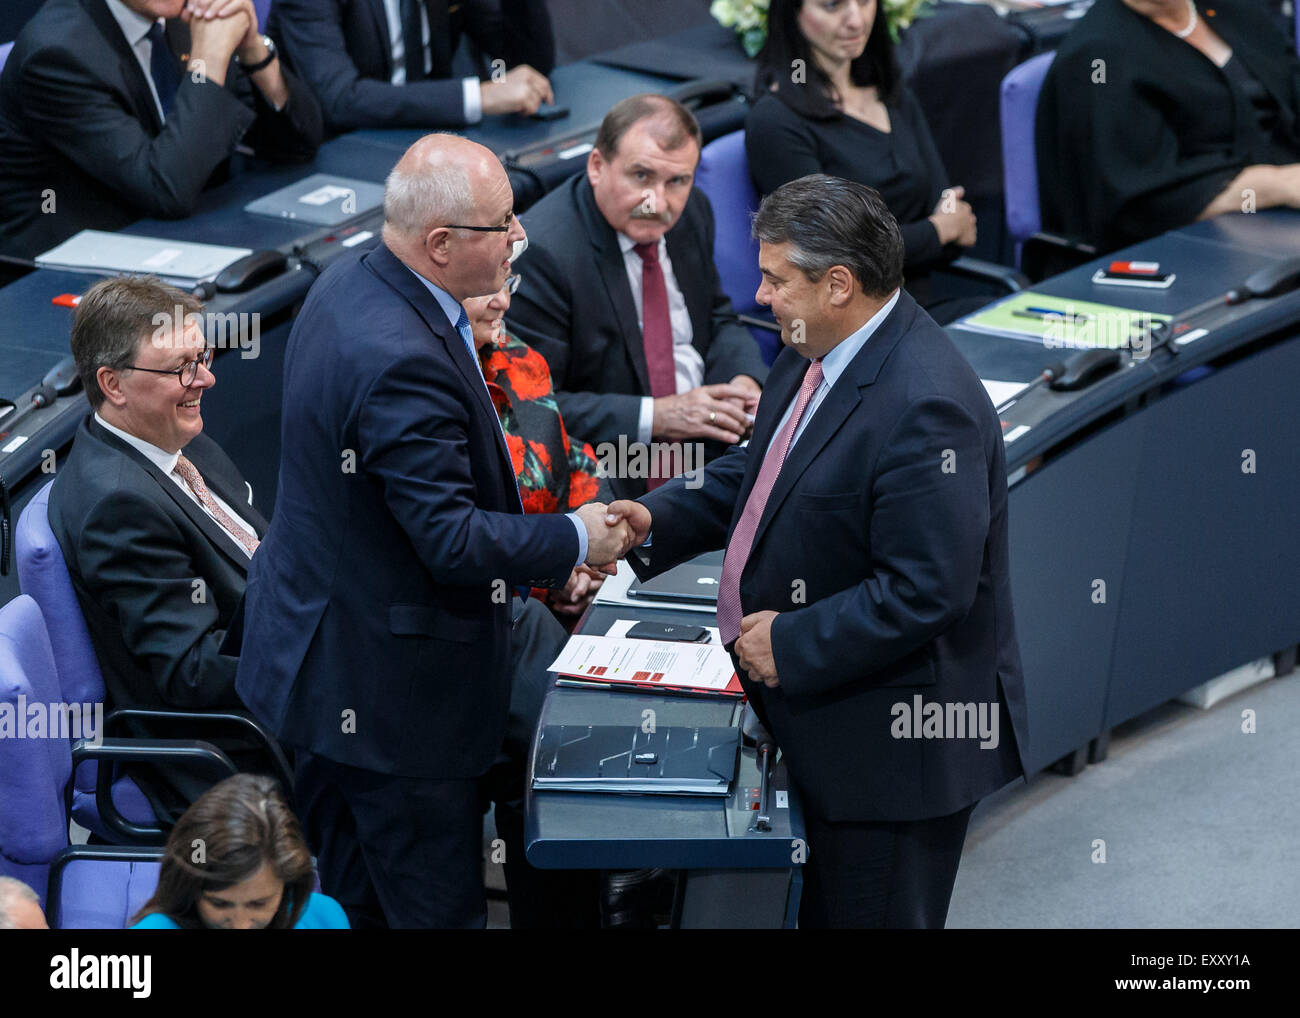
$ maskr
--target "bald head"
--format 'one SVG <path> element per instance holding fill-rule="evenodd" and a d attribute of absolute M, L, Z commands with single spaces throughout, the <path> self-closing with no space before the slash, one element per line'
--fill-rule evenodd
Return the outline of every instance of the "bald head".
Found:
<path fill-rule="evenodd" d="M 513 194 L 506 171 L 490 149 L 466 139 L 448 134 L 430 134 L 413 143 L 394 168 L 386 182 L 384 240 L 387 247 L 410 268 L 459 300 L 495 292 L 502 284 L 509 267 L 507 259 L 515 241 L 523 239 L 523 229 L 513 217 Z M 464 227 L 506 227 L 501 230 L 471 230 Z"/>

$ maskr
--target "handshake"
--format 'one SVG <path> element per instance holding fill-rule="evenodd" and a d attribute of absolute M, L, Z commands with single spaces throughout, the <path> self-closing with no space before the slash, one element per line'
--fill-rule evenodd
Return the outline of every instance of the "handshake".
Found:
<path fill-rule="evenodd" d="M 588 537 L 588 550 L 585 562 L 612 576 L 616 571 L 616 561 L 626 555 L 629 550 L 644 543 L 650 535 L 651 515 L 643 504 L 628 500 L 619 500 L 607 505 L 598 502 L 586 504 L 575 512 L 586 528 Z"/>

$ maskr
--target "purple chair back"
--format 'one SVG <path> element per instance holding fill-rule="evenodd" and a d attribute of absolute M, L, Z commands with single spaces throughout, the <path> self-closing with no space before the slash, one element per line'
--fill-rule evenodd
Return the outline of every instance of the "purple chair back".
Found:
<path fill-rule="evenodd" d="M 709 199 L 715 218 L 714 260 L 724 289 L 738 314 L 752 314 L 761 311 L 754 297 L 762 279 L 758 266 L 758 244 L 751 236 L 751 215 L 758 209 L 759 199 L 749 174 L 743 131 L 737 131 L 717 138 L 703 147 L 694 182 Z M 781 347 L 778 334 L 752 330 L 765 359 L 770 364 Z"/>
<path fill-rule="evenodd" d="M 1018 265 L 1020 243 L 1041 228 L 1035 141 L 1035 116 L 1039 94 L 1055 54 L 1050 52 L 1036 56 L 1012 69 L 1004 78 L 1001 85 L 1000 108 L 1006 226 L 1016 246 Z"/>
<path fill-rule="evenodd" d="M 65 866 L 58 901 L 57 915 L 47 916 L 51 926 L 63 929 L 125 929 L 131 918 L 153 894 L 159 878 L 160 862 L 143 860 L 129 861 L 75 860 Z"/>
<path fill-rule="evenodd" d="M 0 43 L 0 70 L 2 70 L 14 45 L 13 41 L 12 42 Z"/>
<path fill-rule="evenodd" d="M 41 610 L 32 597 L 21 594 L 0 609 L 0 873 L 24 881 L 45 900 L 49 863 L 68 844 L 68 822 L 63 794 L 71 775 L 71 745 L 63 731 L 52 731 L 53 723 L 64 724 L 55 706 L 62 702 L 54 658 Z"/>
<path fill-rule="evenodd" d="M 272 0 L 253 0 L 253 4 L 256 14 L 258 22 L 258 28 L 261 33 L 265 34 L 267 21 L 272 3 Z"/>
<path fill-rule="evenodd" d="M 21 589 L 38 603 L 48 631 L 63 700 L 71 704 L 103 703 L 106 690 L 97 657 L 59 545 L 48 523 L 48 502 L 53 481 L 49 481 L 22 511 L 15 532 L 16 557 Z M 111 840 L 111 836 L 99 818 L 94 799 L 97 765 L 89 760 L 77 768 L 72 818 L 92 831 Z M 128 777 L 114 781 L 114 800 L 127 818 L 140 823 L 152 822 L 153 812 L 145 797 Z"/>

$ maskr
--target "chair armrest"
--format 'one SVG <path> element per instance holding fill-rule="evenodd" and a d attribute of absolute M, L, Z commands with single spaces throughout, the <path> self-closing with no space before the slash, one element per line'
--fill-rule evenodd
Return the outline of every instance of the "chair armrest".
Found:
<path fill-rule="evenodd" d="M 60 851 L 51 862 L 45 901 L 47 920 L 53 925 L 59 914 L 64 868 L 75 861 L 160 862 L 164 855 L 163 847 L 154 845 L 71 845 Z"/>
<path fill-rule="evenodd" d="M 293 788 L 293 770 L 274 736 L 259 722 L 248 714 L 233 710 L 211 711 L 187 711 L 168 708 L 148 708 L 122 707 L 110 711 L 105 720 L 104 727 L 106 735 L 119 721 L 129 719 L 178 721 L 228 724 L 235 728 L 243 729 L 257 740 L 270 757 L 286 792 Z"/>
<path fill-rule="evenodd" d="M 1030 280 L 1014 268 L 991 262 L 966 256 L 961 256 L 941 266 L 941 271 L 967 278 L 986 281 L 1005 289 L 1009 294 L 1020 291 L 1030 286 Z"/>
<path fill-rule="evenodd" d="M 1098 253 L 1096 247 L 1074 238 L 1038 231 L 1026 238 L 1022 245 L 1020 261 L 1022 270 L 1029 279 L 1036 282 L 1072 269 L 1097 257 Z"/>
<path fill-rule="evenodd" d="M 165 764 L 186 761 L 217 782 L 239 772 L 227 755 L 211 744 L 195 740 L 131 739 L 103 738 L 97 742 L 82 739 L 73 744 L 71 753 L 73 773 L 81 762 L 89 760 L 105 761 L 111 764 L 144 762 Z M 163 826 L 136 824 L 122 816 L 112 797 L 113 766 L 99 766 L 96 778 L 96 807 L 100 818 L 111 831 L 128 843 L 142 843 L 157 842 L 167 835 Z M 73 784 L 70 780 L 64 794 L 69 814 Z"/>
<path fill-rule="evenodd" d="M 739 313 L 736 317 L 741 324 L 751 327 L 757 328 L 775 333 L 780 333 L 781 327 L 774 322 L 765 320 L 754 316 Z"/>

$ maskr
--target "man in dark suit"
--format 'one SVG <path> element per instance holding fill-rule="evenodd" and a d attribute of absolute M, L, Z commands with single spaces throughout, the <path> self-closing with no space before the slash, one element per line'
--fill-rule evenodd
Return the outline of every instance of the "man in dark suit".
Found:
<path fill-rule="evenodd" d="M 616 502 L 609 508 L 651 541 L 631 564 L 650 576 L 706 550 L 726 547 L 718 604 L 719 627 L 755 709 L 783 752 L 804 807 L 808 845 L 800 926 L 942 927 L 970 814 L 977 801 L 1023 773 L 1026 710 L 1009 583 L 1004 450 L 998 421 L 978 377 L 938 326 L 901 290 L 902 238 L 878 193 L 860 184 L 815 174 L 783 186 L 764 201 L 755 224 L 763 280 L 757 300 L 772 307 L 787 347 L 775 362 L 750 443 L 709 465 L 698 491 L 675 482 L 635 502 Z"/>
<path fill-rule="evenodd" d="M 193 297 L 148 277 L 104 279 L 87 291 L 77 309 L 70 342 L 92 411 L 81 425 L 67 461 L 57 473 L 49 501 L 50 523 L 63 554 L 103 672 L 109 706 L 167 707 L 192 710 L 242 707 L 234 689 L 237 659 L 222 652 L 222 643 L 243 595 L 250 558 L 268 524 L 253 505 L 251 488 L 218 445 L 202 434 L 201 398 L 215 382 L 197 317 L 201 307 Z M 172 811 L 202 788 L 171 774 L 156 790 L 164 809 Z M 243 755 L 243 741 L 212 740 Z"/>
<path fill-rule="evenodd" d="M 605 523 L 605 505 L 593 502 L 573 513 L 524 516 L 510 456 L 480 368 L 462 301 L 502 287 L 514 244 L 523 239 L 506 173 L 490 151 L 465 139 L 432 134 L 413 145 L 388 178 L 383 245 L 339 259 L 313 286 L 291 333 L 286 354 L 281 472 L 276 515 L 250 572 L 237 691 L 297 754 L 296 799 L 319 863 L 323 888 L 342 903 L 354 921 L 401 926 L 484 926 L 478 780 L 493 762 L 506 736 L 514 588 L 563 585 L 578 563 L 609 564 L 628 546 L 627 527 Z"/>
<path fill-rule="evenodd" d="M 542 102 L 555 102 L 547 75 L 554 66 L 554 38 L 545 0 L 276 0 L 269 19 L 271 34 L 284 45 L 290 64 L 308 81 L 320 101 L 329 130 L 338 132 L 367 127 L 461 127 L 479 122 L 484 115 L 535 113 Z M 469 38 L 477 55 L 477 74 L 453 79 L 453 57 L 463 36 Z"/>
<path fill-rule="evenodd" d="M 323 134 L 319 108 L 309 89 L 280 67 L 275 52 L 259 32 L 251 0 L 224 7 L 220 0 L 134 0 L 49 0 L 18 36 L 0 79 L 0 255 L 32 258 L 83 229 L 116 230 L 141 217 L 178 218 L 191 214 L 206 183 L 224 173 L 236 145 L 277 161 L 311 160 Z M 207 16 L 211 7 L 222 11 L 222 17 Z"/>
<path fill-rule="evenodd" d="M 616 104 L 604 118 L 584 175 L 577 176 L 539 201 L 525 216 L 531 246 L 518 262 L 522 282 L 511 311 L 510 327 L 549 362 L 560 409 L 570 432 L 595 445 L 627 443 L 713 441 L 731 445 L 747 433 L 767 370 L 752 336 L 736 319 L 713 262 L 714 223 L 707 197 L 691 187 L 702 141 L 699 127 L 690 111 L 665 96 L 638 95 Z M 640 493 L 645 482 L 620 473 L 624 492 Z"/>

